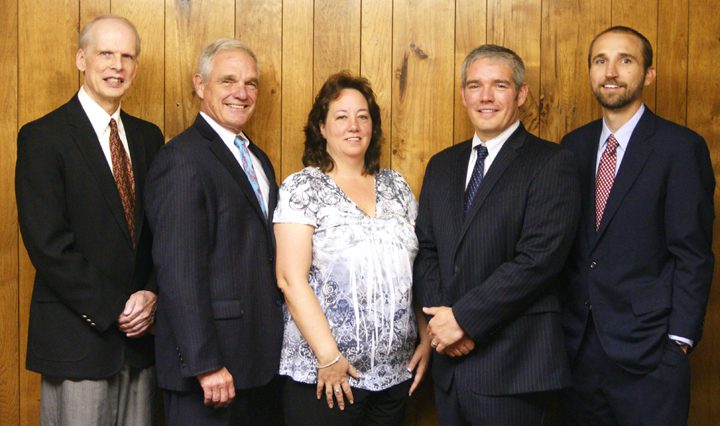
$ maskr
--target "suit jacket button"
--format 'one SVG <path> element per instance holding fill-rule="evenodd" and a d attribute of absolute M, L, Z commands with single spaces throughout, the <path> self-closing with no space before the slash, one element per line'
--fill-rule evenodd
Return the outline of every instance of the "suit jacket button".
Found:
<path fill-rule="evenodd" d="M 597 261 L 592 261 L 590 264 L 590 269 L 595 269 L 597 266 Z"/>
<path fill-rule="evenodd" d="M 454 266 L 454 271 L 455 273 L 459 273 L 460 271 L 460 267 L 457 265 Z"/>
<path fill-rule="evenodd" d="M 584 304 L 585 306 L 588 310 L 592 310 L 592 305 L 590 301 L 591 300 L 585 300 Z"/>

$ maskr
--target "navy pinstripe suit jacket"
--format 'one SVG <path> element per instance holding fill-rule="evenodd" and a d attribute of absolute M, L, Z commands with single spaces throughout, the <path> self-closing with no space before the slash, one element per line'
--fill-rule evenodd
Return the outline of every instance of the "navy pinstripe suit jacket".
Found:
<path fill-rule="evenodd" d="M 456 319 L 465 332 L 476 342 L 476 348 L 466 356 L 455 359 L 434 353 L 432 371 L 435 383 L 445 389 L 453 385 L 459 389 L 489 395 L 503 395 L 559 389 L 569 383 L 569 371 L 563 345 L 559 303 L 556 293 L 556 279 L 570 248 L 576 227 L 580 205 L 579 184 L 573 155 L 559 146 L 531 135 L 521 125 L 505 143 L 490 167 L 467 214 L 463 215 L 465 180 L 471 149 L 471 139 L 436 154 L 428 163 L 422 188 L 416 230 L 420 244 L 414 272 L 415 292 L 423 306 L 451 306 Z"/>
<path fill-rule="evenodd" d="M 198 116 L 194 124 L 176 137 L 160 150 L 148 175 L 146 194 L 147 215 L 154 238 L 153 250 L 159 291 L 155 333 L 158 383 L 162 388 L 178 391 L 200 391 L 197 374 L 227 367 L 237 389 L 247 389 L 267 384 L 277 372 L 282 341 L 282 296 L 275 282 L 274 265 L 274 240 L 272 232 L 272 213 L 277 201 L 277 187 L 273 168 L 267 156 L 252 143 L 250 148 L 260 160 L 270 184 L 269 205 L 270 218 L 264 217 L 252 188 L 243 170 L 219 136 L 202 117 Z"/>

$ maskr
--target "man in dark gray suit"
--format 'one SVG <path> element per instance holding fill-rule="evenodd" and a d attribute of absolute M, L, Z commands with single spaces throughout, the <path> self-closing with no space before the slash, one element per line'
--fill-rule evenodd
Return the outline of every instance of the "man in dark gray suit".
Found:
<path fill-rule="evenodd" d="M 196 95 L 201 99 L 201 110 L 193 125 L 173 139 L 160 151 L 148 176 L 147 193 L 148 218 L 154 235 L 153 257 L 156 263 L 159 293 L 156 330 L 156 356 L 158 360 L 158 383 L 165 391 L 166 416 L 170 424 L 215 425 L 281 425 L 280 409 L 273 406 L 280 399 L 274 392 L 282 339 L 282 297 L 276 285 L 274 270 L 274 244 L 271 225 L 277 194 L 274 170 L 267 156 L 242 131 L 254 111 L 259 82 L 256 59 L 252 51 L 236 40 L 220 38 L 202 51 L 193 81 Z"/>
<path fill-rule="evenodd" d="M 569 384 L 568 366 L 564 355 L 559 303 L 555 291 L 556 277 L 570 248 L 579 212 L 579 188 L 573 156 L 556 145 L 530 135 L 519 121 L 520 109 L 527 97 L 523 62 L 513 51 L 497 45 L 483 45 L 472 51 L 465 60 L 462 69 L 461 95 L 475 129 L 475 137 L 438 153 L 429 161 L 424 178 L 416 227 L 420 247 L 415 266 L 416 293 L 430 318 L 428 329 L 435 350 L 432 369 L 439 422 L 443 425 L 540 425 L 551 393 Z"/>

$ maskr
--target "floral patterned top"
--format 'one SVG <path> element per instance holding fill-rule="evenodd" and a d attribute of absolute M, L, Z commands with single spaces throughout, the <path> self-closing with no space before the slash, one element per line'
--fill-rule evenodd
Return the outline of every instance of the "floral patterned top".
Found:
<path fill-rule="evenodd" d="M 408 185 L 399 173 L 384 168 L 375 175 L 376 217 L 370 217 L 351 200 L 328 175 L 313 167 L 308 167 L 286 178 L 280 189 L 278 204 L 274 214 L 274 222 L 306 224 L 315 227 L 312 239 L 312 262 L 308 281 L 319 301 L 340 351 L 361 374 L 359 379 L 349 378 L 350 386 L 373 391 L 386 389 L 411 378 L 406 368 L 416 346 L 417 325 L 412 306 L 412 264 L 419 248 L 414 229 L 418 205 Z M 302 383 L 317 383 L 317 359 L 285 307 L 284 317 L 285 325 L 279 373 Z"/>

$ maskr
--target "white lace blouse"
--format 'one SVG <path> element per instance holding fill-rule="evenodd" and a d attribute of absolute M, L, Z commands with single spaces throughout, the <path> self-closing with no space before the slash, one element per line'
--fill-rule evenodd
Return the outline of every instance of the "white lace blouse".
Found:
<path fill-rule="evenodd" d="M 359 379 L 350 378 L 350 386 L 373 391 L 382 390 L 409 379 L 411 375 L 406 369 L 416 346 L 417 325 L 412 306 L 412 266 L 418 247 L 414 226 L 417 210 L 417 203 L 408 185 L 399 173 L 384 168 L 375 175 L 376 217 L 370 217 L 348 198 L 330 177 L 316 168 L 308 167 L 286 178 L 280 189 L 278 204 L 274 214 L 274 222 L 305 224 L 315 227 L 312 239 L 312 261 L 308 281 L 319 301 L 341 352 L 362 375 Z M 285 307 L 285 327 L 279 373 L 302 383 L 317 383 L 316 357 Z"/>

